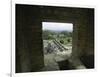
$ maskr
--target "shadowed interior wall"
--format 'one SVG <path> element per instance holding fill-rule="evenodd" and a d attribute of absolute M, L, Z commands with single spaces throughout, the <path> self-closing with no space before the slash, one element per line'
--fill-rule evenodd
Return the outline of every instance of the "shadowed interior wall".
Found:
<path fill-rule="evenodd" d="M 81 64 L 77 61 L 78 58 L 83 64 L 83 66 L 84 64 L 86 68 L 94 68 L 94 10 L 92 9 L 85 9 L 82 14 L 83 15 L 80 15 L 79 19 L 76 21 L 78 22 L 76 30 L 77 30 L 78 36 L 79 37 L 76 37 L 76 35 L 74 32 L 73 35 L 73 40 L 77 42 L 78 43 L 74 43 L 73 41 L 73 47 L 76 45 L 78 46 L 75 48 L 73 48 L 73 52 L 72 54 L 73 60 L 72 60 L 76 66 L 80 65 Z M 76 41 L 74 38 L 78 38 Z M 75 60 L 76 57 L 77 59 Z"/>
<path fill-rule="evenodd" d="M 72 58 L 72 63 L 77 66 L 78 65 L 81 63 L 78 63 L 77 59 L 81 60 L 84 65 L 88 66 L 88 64 L 92 57 L 94 59 L 93 54 L 94 56 L 94 17 L 94 9 L 90 8 L 79 8 L 61 7 L 57 7 L 43 6 L 29 5 L 17 4 L 16 7 L 16 72 L 26 72 L 37 71 L 43 67 L 44 66 L 44 62 L 43 59 L 44 59 L 43 55 L 43 51 L 42 34 L 42 22 L 58 22 L 73 23 L 73 32 L 72 51 L 72 55 L 71 60 Z M 84 62 L 85 58 L 91 56 L 91 58 L 87 61 L 86 65 Z M 93 64 L 94 62 L 93 60 Z"/>
<path fill-rule="evenodd" d="M 79 56 L 81 60 L 86 67 L 87 68 L 94 68 L 94 10 L 88 10 L 86 16 L 85 14 L 84 19 L 87 19 L 84 21 L 85 22 L 81 24 L 83 25 L 79 27 L 79 35 L 78 33 L 79 36 L 77 37 L 81 37 L 78 39 L 78 45 L 80 50 L 78 51 L 80 51 L 80 55 Z"/>
<path fill-rule="evenodd" d="M 16 5 L 16 72 L 30 72 L 37 71 L 43 67 L 44 66 L 43 55 L 42 39 L 42 29 L 41 31 L 42 26 L 41 26 L 42 24 L 39 17 L 39 13 L 38 9 L 34 7 L 32 9 L 31 6 L 27 7 L 22 6 L 18 5 Z"/>

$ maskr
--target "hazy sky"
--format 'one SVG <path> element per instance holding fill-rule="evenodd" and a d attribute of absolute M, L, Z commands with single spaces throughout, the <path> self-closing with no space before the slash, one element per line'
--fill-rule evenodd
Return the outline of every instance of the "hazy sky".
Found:
<path fill-rule="evenodd" d="M 71 23 L 60 23 L 56 22 L 58 23 L 54 22 L 42 22 L 42 26 L 43 30 L 50 30 L 61 31 L 65 30 L 68 31 L 73 31 L 73 24 Z"/>

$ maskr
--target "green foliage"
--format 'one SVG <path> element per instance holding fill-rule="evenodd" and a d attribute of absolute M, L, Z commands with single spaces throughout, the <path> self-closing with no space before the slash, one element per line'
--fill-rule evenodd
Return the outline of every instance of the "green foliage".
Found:
<path fill-rule="evenodd" d="M 67 44 L 72 42 L 72 32 L 64 31 L 59 32 L 61 31 L 54 31 L 44 30 L 43 33 L 43 39 L 46 40 L 51 40 L 55 39 L 55 38 L 59 40 L 59 42 L 63 44 Z"/>
<path fill-rule="evenodd" d="M 66 37 L 72 37 L 72 32 L 64 31 L 63 31 L 59 34 L 62 34 Z"/>
<path fill-rule="evenodd" d="M 54 39 L 54 35 L 56 35 L 55 32 L 50 31 L 48 30 L 44 30 L 43 33 L 43 39 L 47 40 L 52 39 Z"/>

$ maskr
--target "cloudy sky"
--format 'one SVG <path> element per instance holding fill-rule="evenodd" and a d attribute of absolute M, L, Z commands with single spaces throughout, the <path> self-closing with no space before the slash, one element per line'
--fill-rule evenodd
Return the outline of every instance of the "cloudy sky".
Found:
<path fill-rule="evenodd" d="M 56 22 L 58 23 L 54 22 L 42 22 L 42 29 L 44 30 L 48 30 L 61 31 L 66 31 L 64 30 L 69 31 L 73 31 L 73 24 L 71 23 L 60 23 Z"/>

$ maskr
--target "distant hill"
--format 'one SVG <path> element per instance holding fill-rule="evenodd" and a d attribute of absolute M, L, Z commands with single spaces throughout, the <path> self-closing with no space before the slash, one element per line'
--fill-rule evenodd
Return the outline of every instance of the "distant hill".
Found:
<path fill-rule="evenodd" d="M 68 31 L 64 30 L 42 30 L 45 31 L 56 32 L 56 33 L 61 32 L 73 32 L 70 30 L 66 30 Z"/>

